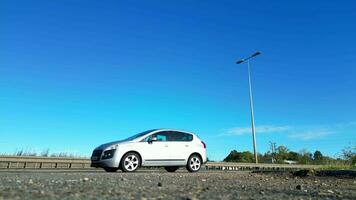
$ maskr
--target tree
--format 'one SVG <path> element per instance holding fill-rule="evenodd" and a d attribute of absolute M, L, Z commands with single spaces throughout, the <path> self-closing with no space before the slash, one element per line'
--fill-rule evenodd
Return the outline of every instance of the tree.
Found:
<path fill-rule="evenodd" d="M 43 150 L 40 155 L 43 157 L 47 157 L 51 154 L 49 154 L 50 151 L 48 147 L 47 149 Z"/>
<path fill-rule="evenodd" d="M 316 164 L 322 164 L 323 160 L 323 156 L 321 152 L 318 150 L 316 150 L 313 155 L 313 159 Z"/>
<path fill-rule="evenodd" d="M 286 146 L 282 145 L 277 147 L 278 148 L 273 148 L 273 152 L 269 151 L 263 154 L 258 154 L 258 158 L 260 163 L 272 163 L 272 156 L 275 158 L 277 163 L 282 163 L 286 160 L 296 161 L 301 164 L 319 164 L 338 165 L 342 164 L 343 165 L 347 164 L 356 167 L 356 143 L 354 146 L 350 146 L 342 150 L 342 156 L 338 158 L 329 157 L 322 154 L 321 151 L 317 150 L 313 153 L 309 152 L 305 148 L 298 152 L 290 151 Z M 237 162 L 254 163 L 254 156 L 252 152 L 247 151 L 239 152 L 233 149 L 229 154 L 223 161 L 228 162 Z"/>
<path fill-rule="evenodd" d="M 235 150 L 232 150 L 229 155 L 222 161 L 227 162 L 253 162 L 254 158 L 253 154 L 250 152 L 249 151 L 239 152 Z"/>
<path fill-rule="evenodd" d="M 289 160 L 298 161 L 299 159 L 299 154 L 297 152 L 291 151 L 290 151 L 287 156 L 288 161 Z"/>
<path fill-rule="evenodd" d="M 302 149 L 300 152 L 299 163 L 304 164 L 309 164 L 313 159 L 313 155 L 305 149 Z"/>
<path fill-rule="evenodd" d="M 288 158 L 289 149 L 285 146 L 281 145 L 282 146 L 278 146 L 277 149 L 277 154 L 276 156 L 277 162 L 281 163 L 282 162 Z"/>
<path fill-rule="evenodd" d="M 223 161 L 226 162 L 238 162 L 236 161 L 241 159 L 241 154 L 235 150 L 232 150 L 229 154 Z"/>
<path fill-rule="evenodd" d="M 353 147 L 348 147 L 342 150 L 342 153 L 345 160 L 350 164 L 355 166 L 356 164 L 356 145 Z"/>
<path fill-rule="evenodd" d="M 271 163 L 272 161 L 272 153 L 270 151 L 266 152 L 266 153 L 262 155 L 263 154 L 258 154 L 258 161 L 261 163 Z"/>

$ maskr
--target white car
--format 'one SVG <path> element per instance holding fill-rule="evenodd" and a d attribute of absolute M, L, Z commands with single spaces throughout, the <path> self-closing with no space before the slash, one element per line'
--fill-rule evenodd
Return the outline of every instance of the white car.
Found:
<path fill-rule="evenodd" d="M 108 172 L 116 172 L 119 168 L 124 172 L 134 172 L 141 166 L 163 166 L 169 172 L 174 172 L 180 167 L 186 167 L 189 172 L 195 172 L 199 171 L 203 163 L 207 162 L 206 146 L 204 142 L 199 139 L 195 134 L 187 132 L 167 129 L 154 129 L 137 134 L 124 140 L 109 143 L 101 145 L 94 150 L 91 159 L 91 166 L 103 168 Z"/>

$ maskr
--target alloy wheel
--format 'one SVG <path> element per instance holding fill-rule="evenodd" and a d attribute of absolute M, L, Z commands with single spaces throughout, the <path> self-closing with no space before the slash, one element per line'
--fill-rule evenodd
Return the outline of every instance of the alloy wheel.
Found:
<path fill-rule="evenodd" d="M 201 166 L 201 162 L 199 158 L 197 156 L 193 156 L 190 160 L 189 164 L 191 169 L 194 171 L 198 171 L 199 170 Z"/>
<path fill-rule="evenodd" d="M 139 159 L 136 155 L 132 154 L 128 155 L 124 160 L 124 163 L 123 163 L 126 170 L 129 171 L 134 171 L 138 168 L 139 164 Z"/>

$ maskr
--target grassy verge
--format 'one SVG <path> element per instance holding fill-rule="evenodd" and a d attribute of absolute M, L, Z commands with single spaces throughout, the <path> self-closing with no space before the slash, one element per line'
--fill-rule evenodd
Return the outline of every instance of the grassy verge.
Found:
<path fill-rule="evenodd" d="M 71 153 L 65 152 L 56 152 L 50 153 L 50 149 L 46 149 L 41 152 L 40 153 L 29 150 L 19 149 L 21 150 L 17 150 L 13 153 L 0 153 L 0 156 L 30 156 L 49 157 L 54 157 L 73 158 L 88 158 L 87 156 L 79 155 Z"/>

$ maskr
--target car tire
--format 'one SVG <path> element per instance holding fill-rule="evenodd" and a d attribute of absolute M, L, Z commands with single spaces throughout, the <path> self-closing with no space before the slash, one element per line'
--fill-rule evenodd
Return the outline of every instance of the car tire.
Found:
<path fill-rule="evenodd" d="M 168 167 L 164 167 L 167 172 L 174 172 L 180 168 L 176 166 L 166 166 Z"/>
<path fill-rule="evenodd" d="M 124 172 L 133 172 L 137 170 L 140 166 L 141 162 L 140 156 L 137 153 L 131 152 L 124 155 L 121 161 L 121 170 Z"/>
<path fill-rule="evenodd" d="M 194 154 L 190 156 L 188 160 L 187 165 L 186 167 L 188 171 L 194 173 L 194 172 L 198 172 L 200 170 L 202 163 L 202 161 L 199 155 L 198 154 Z"/>
<path fill-rule="evenodd" d="M 107 167 L 103 169 L 107 172 L 115 172 L 119 169 L 117 168 L 111 167 Z"/>

